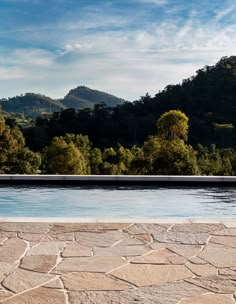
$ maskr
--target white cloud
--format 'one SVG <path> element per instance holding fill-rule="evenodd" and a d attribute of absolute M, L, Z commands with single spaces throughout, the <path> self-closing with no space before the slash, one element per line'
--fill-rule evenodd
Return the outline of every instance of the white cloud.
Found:
<path fill-rule="evenodd" d="M 22 32 L 25 40 L 30 41 L 38 40 L 47 41 L 51 38 L 52 42 L 50 51 L 36 48 L 30 50 L 20 49 L 9 52 L 7 56 L 0 53 L 0 71 L 1 79 L 4 83 L 1 93 L 2 97 L 9 97 L 9 91 L 13 95 L 31 91 L 39 92 L 54 97 L 62 97 L 73 87 L 84 84 L 93 88 L 105 91 L 133 101 L 148 92 L 153 95 L 169 84 L 179 83 L 184 79 L 194 74 L 197 69 L 216 63 L 222 56 L 233 55 L 236 51 L 236 28 L 234 23 L 223 26 L 218 22 L 233 12 L 229 4 L 224 11 L 215 11 L 215 17 L 204 22 L 199 17 L 199 13 L 189 11 L 189 17 L 183 22 L 171 15 L 165 20 L 161 22 L 156 20 L 139 27 L 129 26 L 137 22 L 136 17 L 130 16 L 129 20 L 125 17 L 100 15 L 88 20 L 64 22 L 51 27 L 47 25 L 40 28 Z M 155 4 L 164 4 L 164 1 L 141 0 Z M 111 27 L 117 25 L 117 29 L 113 31 Z"/>

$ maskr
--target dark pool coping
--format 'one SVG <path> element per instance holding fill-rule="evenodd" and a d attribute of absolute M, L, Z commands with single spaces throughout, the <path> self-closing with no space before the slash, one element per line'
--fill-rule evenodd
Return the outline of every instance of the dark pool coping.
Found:
<path fill-rule="evenodd" d="M 167 175 L 163 176 L 157 175 L 92 175 L 0 175 L 0 183 L 3 184 L 77 184 L 88 185 L 92 184 L 97 185 L 101 184 L 104 185 L 168 185 L 200 185 L 204 186 L 211 185 L 236 185 L 236 176 L 181 176 Z"/>

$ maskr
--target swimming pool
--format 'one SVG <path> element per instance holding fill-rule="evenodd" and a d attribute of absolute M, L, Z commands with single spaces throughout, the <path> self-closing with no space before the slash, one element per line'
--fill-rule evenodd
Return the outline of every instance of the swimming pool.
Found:
<path fill-rule="evenodd" d="M 85 217 L 108 218 L 149 218 L 172 217 L 208 217 L 212 218 L 225 217 L 233 218 L 236 214 L 236 188 L 234 187 L 157 187 L 140 186 L 136 187 L 108 186 L 56 186 L 50 185 L 36 186 L 22 185 L 12 186 L 0 185 L 0 216 L 13 217 Z"/>

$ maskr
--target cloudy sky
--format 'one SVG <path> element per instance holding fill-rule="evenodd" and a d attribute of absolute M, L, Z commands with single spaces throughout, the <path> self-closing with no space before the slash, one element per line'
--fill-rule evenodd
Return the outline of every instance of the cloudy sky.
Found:
<path fill-rule="evenodd" d="M 148 92 L 152 95 L 163 89 L 166 85 L 178 83 L 184 78 L 194 75 L 195 71 L 205 65 L 215 64 L 223 56 L 236 55 L 236 0 L 96 0 L 0 0 L 0 97 L 8 97 L 27 92 L 41 93 L 56 98 L 63 97 L 70 89 L 80 85 L 84 85 L 113 94 L 131 101 L 136 100 Z"/>

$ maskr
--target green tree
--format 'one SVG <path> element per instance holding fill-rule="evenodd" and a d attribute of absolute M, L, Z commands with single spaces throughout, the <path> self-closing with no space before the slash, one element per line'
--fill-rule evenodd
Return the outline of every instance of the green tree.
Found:
<path fill-rule="evenodd" d="M 163 139 L 168 140 L 173 140 L 182 139 L 186 141 L 187 140 L 188 130 L 188 119 L 186 115 L 183 112 L 175 110 L 170 110 L 170 111 L 163 114 L 162 114 L 157 123 L 158 131 L 158 136 Z"/>
<path fill-rule="evenodd" d="M 153 174 L 164 175 L 195 175 L 199 173 L 197 162 L 196 153 L 190 145 L 185 144 L 183 140 L 179 139 L 173 140 L 172 141 L 168 140 L 164 140 L 160 139 L 160 147 L 157 152 L 154 156 L 152 163 Z"/>
<path fill-rule="evenodd" d="M 77 134 L 69 134 L 67 133 L 63 138 L 67 144 L 68 143 L 73 143 L 75 146 L 82 154 L 86 163 L 86 168 L 87 174 L 89 174 L 91 173 L 90 162 L 90 155 L 92 147 L 92 145 L 87 135 Z"/>
<path fill-rule="evenodd" d="M 40 155 L 29 150 L 25 145 L 25 140 L 22 133 L 19 128 L 14 125 L 11 129 L 5 122 L 4 117 L 0 114 L 0 170 L 2 173 L 13 174 L 34 174 L 38 173 L 39 168 L 41 161 Z"/>
<path fill-rule="evenodd" d="M 46 174 L 55 174 L 80 175 L 87 174 L 86 162 L 84 157 L 80 151 L 75 145 L 75 144 L 71 142 L 67 143 L 63 137 L 55 137 L 52 142 L 50 146 L 46 147 L 43 151 L 43 169 Z"/>
<path fill-rule="evenodd" d="M 188 123 L 188 119 L 185 114 L 179 111 L 169 111 L 161 116 L 157 123 L 158 129 L 158 136 L 151 136 L 144 144 L 142 150 L 136 158 L 135 162 L 142 165 L 140 174 L 178 175 L 193 175 L 198 174 L 199 170 L 198 171 L 196 153 L 190 145 L 185 144 L 184 140 L 187 140 Z"/>
<path fill-rule="evenodd" d="M 95 148 L 91 150 L 90 155 L 90 160 L 91 174 L 93 174 L 97 175 L 101 173 L 101 167 L 103 163 L 102 157 L 102 153 L 100 149 L 96 148 Z"/>

